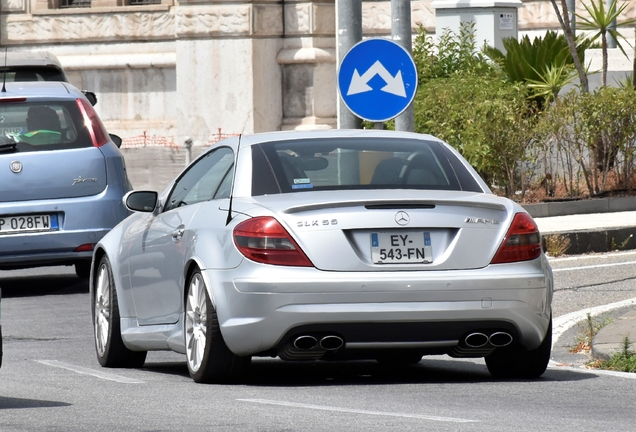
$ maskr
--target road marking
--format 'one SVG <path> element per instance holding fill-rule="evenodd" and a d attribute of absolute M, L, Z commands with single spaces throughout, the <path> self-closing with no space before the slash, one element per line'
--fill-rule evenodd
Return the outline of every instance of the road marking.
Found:
<path fill-rule="evenodd" d="M 307 404 L 306 404 L 260 399 L 236 399 L 239 401 L 262 404 L 284 406 L 289 407 L 338 412 L 380 416 L 411 418 L 434 421 L 458 423 L 470 423 L 479 422 L 478 420 L 474 420 L 448 417 L 444 417 L 413 414 L 375 411 L 342 408 Z"/>
<path fill-rule="evenodd" d="M 577 267 L 565 268 L 552 269 L 553 272 L 570 271 L 590 269 L 609 267 L 625 265 L 636 265 L 636 261 L 628 261 L 630 262 L 611 263 L 607 264 L 603 264 L 584 266 Z"/>
<path fill-rule="evenodd" d="M 36 362 L 50 366 L 68 370 L 76 373 L 88 375 L 105 380 L 114 381 L 119 383 L 132 384 L 140 384 L 145 382 L 109 373 L 97 371 L 92 369 L 82 367 L 58 361 L 54 360 L 35 360 Z"/>

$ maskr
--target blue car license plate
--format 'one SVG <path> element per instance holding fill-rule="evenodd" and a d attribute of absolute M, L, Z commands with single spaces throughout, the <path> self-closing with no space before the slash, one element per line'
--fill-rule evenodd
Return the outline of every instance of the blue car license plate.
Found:
<path fill-rule="evenodd" d="M 57 214 L 40 214 L 36 215 L 20 215 L 4 216 L 0 217 L 0 235 L 5 234 L 10 234 L 30 232 L 37 232 L 54 231 L 59 229 Z"/>
<path fill-rule="evenodd" d="M 409 231 L 405 232 L 380 232 L 371 234 L 371 245 L 372 259 L 374 263 L 379 264 L 428 263 L 432 262 L 432 246 L 430 232 L 414 231 Z"/>

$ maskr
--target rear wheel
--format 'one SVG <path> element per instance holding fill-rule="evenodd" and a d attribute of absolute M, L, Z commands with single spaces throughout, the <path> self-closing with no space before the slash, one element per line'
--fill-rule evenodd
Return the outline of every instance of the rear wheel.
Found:
<path fill-rule="evenodd" d="M 125 346 L 121 337 L 120 317 L 116 290 L 111 266 L 108 259 L 105 255 L 99 262 L 96 274 L 95 286 L 93 294 L 93 318 L 95 345 L 98 361 L 103 367 L 115 367 L 134 368 L 143 366 L 147 353 L 143 351 L 132 351 Z"/>
<path fill-rule="evenodd" d="M 196 383 L 224 383 L 238 381 L 246 372 L 250 362 L 250 357 L 239 357 L 232 353 L 225 343 L 221 334 L 216 312 L 212 304 L 201 273 L 197 270 L 192 275 L 189 280 L 186 300 L 185 337 L 187 364 L 190 375 Z"/>
<path fill-rule="evenodd" d="M 492 376 L 496 378 L 512 378 L 535 379 L 541 376 L 545 371 L 548 365 L 550 359 L 552 342 L 552 321 L 551 318 L 545 338 L 539 347 L 533 350 L 528 350 L 520 346 L 513 346 L 496 349 L 493 353 L 486 357 L 485 360 L 487 367 Z"/>

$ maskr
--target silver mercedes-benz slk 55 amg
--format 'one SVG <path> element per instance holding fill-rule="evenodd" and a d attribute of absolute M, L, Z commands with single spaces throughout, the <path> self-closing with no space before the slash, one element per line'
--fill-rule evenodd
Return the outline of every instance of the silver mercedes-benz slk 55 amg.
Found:
<path fill-rule="evenodd" d="M 328 360 L 371 359 L 394 364 L 417 363 L 426 354 L 447 354 L 454 357 L 484 357 L 492 376 L 536 378 L 544 372 L 550 359 L 553 284 L 551 267 L 543 253 L 537 225 L 518 203 L 494 195 L 472 167 L 449 145 L 430 135 L 372 130 L 303 131 L 279 132 L 234 137 L 217 143 L 188 166 L 161 195 L 151 191 L 132 191 L 124 199 L 126 206 L 135 213 L 114 228 L 95 247 L 90 285 L 97 358 L 106 367 L 141 367 L 149 350 L 171 350 L 185 354 L 191 377 L 198 382 L 229 382 L 243 377 L 252 356 L 277 356 L 284 360 Z"/>

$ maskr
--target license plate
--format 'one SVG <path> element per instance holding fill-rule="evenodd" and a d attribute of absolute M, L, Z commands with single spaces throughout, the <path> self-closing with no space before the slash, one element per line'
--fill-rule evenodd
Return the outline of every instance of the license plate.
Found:
<path fill-rule="evenodd" d="M 39 215 L 24 215 L 6 216 L 0 217 L 0 234 L 9 234 L 29 232 L 53 231 L 59 229 L 57 215 L 55 214 L 41 214 Z"/>
<path fill-rule="evenodd" d="M 389 233 L 385 232 L 371 233 L 371 249 L 373 262 L 379 264 L 395 263 L 399 264 L 404 263 L 428 263 L 432 262 L 432 248 L 430 232 L 416 231 L 418 232 L 393 232 Z"/>

